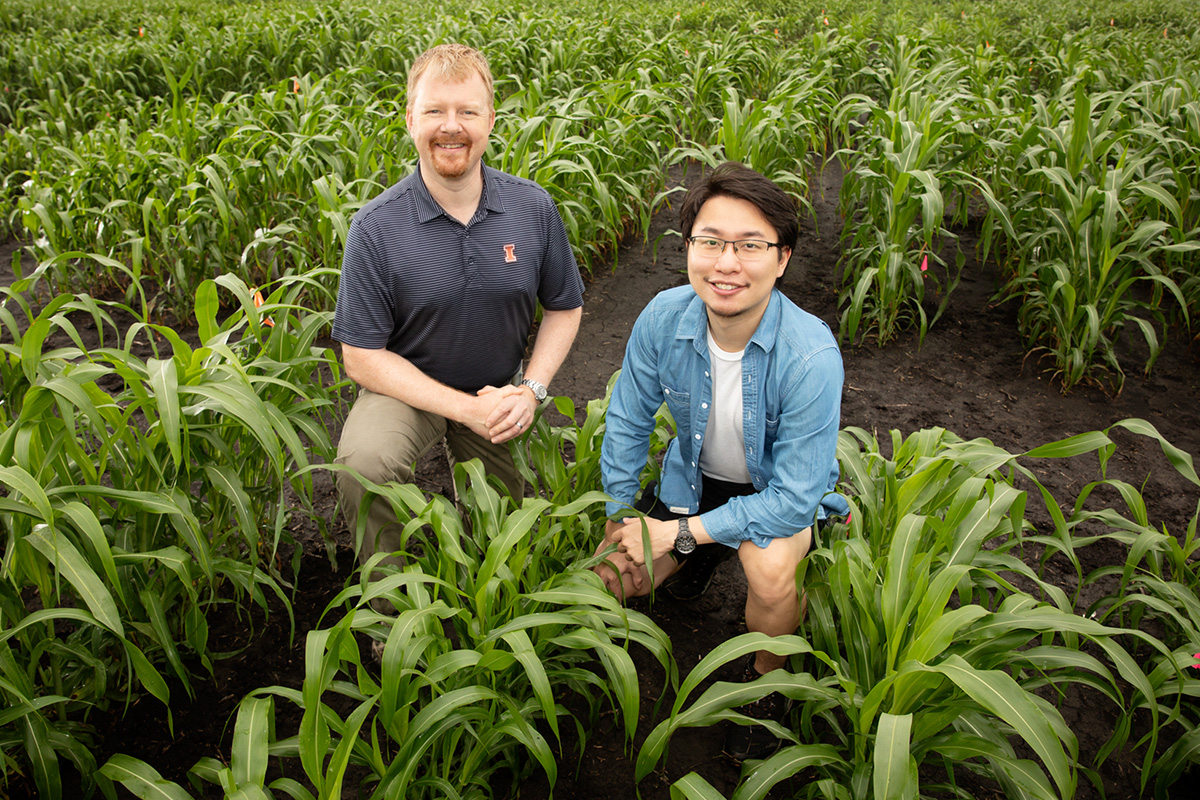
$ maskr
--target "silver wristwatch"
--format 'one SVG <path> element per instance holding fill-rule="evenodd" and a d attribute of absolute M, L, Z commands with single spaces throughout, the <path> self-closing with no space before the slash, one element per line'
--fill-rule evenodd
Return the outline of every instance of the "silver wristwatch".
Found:
<path fill-rule="evenodd" d="M 697 546 L 697 541 L 690 531 L 687 517 L 682 517 L 678 520 L 679 524 L 678 533 L 674 543 L 674 550 L 681 555 L 685 555 L 689 554 L 695 550 Z"/>
<path fill-rule="evenodd" d="M 531 389 L 537 402 L 540 403 L 547 397 L 547 387 L 543 384 L 537 381 L 530 379 L 523 379 L 521 384 Z"/>

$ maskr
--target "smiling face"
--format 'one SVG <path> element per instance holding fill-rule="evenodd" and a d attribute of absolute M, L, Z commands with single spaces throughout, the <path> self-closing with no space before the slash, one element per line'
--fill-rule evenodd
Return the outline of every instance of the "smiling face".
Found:
<path fill-rule="evenodd" d="M 423 173 L 427 178 L 435 174 L 444 180 L 452 181 L 473 176 L 479 165 L 495 121 L 495 113 L 487 87 L 482 77 L 473 71 L 465 80 L 448 80 L 426 71 L 416 82 L 406 113 L 406 124 L 417 148 Z"/>
<path fill-rule="evenodd" d="M 711 322 L 735 323 L 755 328 L 764 313 L 776 279 L 782 276 L 791 253 L 790 248 L 771 248 L 767 258 L 750 264 L 744 263 L 734 254 L 732 245 L 727 245 L 717 258 L 699 255 L 690 243 L 687 248 L 689 282 L 706 306 Z M 697 213 L 691 232 L 692 236 L 711 236 L 729 241 L 752 239 L 778 242 L 777 231 L 752 202 L 718 194 L 707 200 Z"/>

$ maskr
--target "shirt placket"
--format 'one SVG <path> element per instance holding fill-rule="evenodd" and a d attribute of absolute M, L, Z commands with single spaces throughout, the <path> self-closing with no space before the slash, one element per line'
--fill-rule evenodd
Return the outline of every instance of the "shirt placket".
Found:
<path fill-rule="evenodd" d="M 472 243 L 471 226 L 464 226 L 460 232 L 461 257 L 465 275 L 465 284 L 467 289 L 482 289 L 482 284 Z"/>
<path fill-rule="evenodd" d="M 748 345 L 743 360 L 742 390 L 743 394 L 743 438 L 747 468 L 755 488 L 761 491 L 765 486 L 759 466 L 760 459 L 756 449 L 759 440 L 758 431 L 760 426 L 759 401 L 760 388 L 759 383 L 759 360 L 756 352 Z"/>
<path fill-rule="evenodd" d="M 703 383 L 698 404 L 695 408 L 693 423 L 693 442 L 689 484 L 698 504 L 701 490 L 700 471 L 699 465 L 701 448 L 704 442 L 703 438 L 707 430 L 707 423 L 711 410 L 713 385 L 710 368 L 706 367 L 703 371 Z"/>

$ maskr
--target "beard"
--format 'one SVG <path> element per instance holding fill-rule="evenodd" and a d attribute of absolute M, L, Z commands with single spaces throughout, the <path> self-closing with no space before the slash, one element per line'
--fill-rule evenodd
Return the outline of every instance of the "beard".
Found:
<path fill-rule="evenodd" d="M 471 147 L 469 142 L 460 140 L 433 141 L 430 150 L 430 162 L 436 173 L 440 176 L 447 179 L 457 179 L 465 176 L 472 166 Z M 463 145 L 462 149 L 448 152 L 440 149 L 440 146 L 448 144 L 459 144 Z"/>

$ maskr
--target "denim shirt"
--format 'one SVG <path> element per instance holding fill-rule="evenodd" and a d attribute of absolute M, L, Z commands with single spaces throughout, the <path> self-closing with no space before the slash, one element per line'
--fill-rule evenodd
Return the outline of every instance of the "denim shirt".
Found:
<path fill-rule="evenodd" d="M 844 366 L 834 337 L 823 321 L 799 308 L 775 289 L 743 356 L 743 427 L 746 465 L 757 493 L 735 498 L 699 518 L 713 540 L 734 547 L 747 540 L 765 548 L 772 538 L 791 536 L 831 514 L 847 514 L 846 499 L 832 493 L 840 476 L 836 453 Z M 706 431 L 712 394 L 705 305 L 688 285 L 661 292 L 645 308 L 634 325 L 607 414 L 601 464 L 604 489 L 614 501 L 607 504 L 607 514 L 616 516 L 633 504 L 647 456 L 657 408 L 665 401 L 677 425 L 677 435 L 668 445 L 658 492 L 659 499 L 675 513 L 696 514 L 703 489 L 699 455 Z"/>

